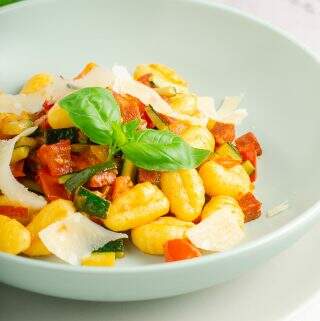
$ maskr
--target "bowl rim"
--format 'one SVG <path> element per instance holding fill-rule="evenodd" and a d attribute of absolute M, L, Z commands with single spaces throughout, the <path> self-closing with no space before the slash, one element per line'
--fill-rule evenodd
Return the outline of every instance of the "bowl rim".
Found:
<path fill-rule="evenodd" d="M 68 272 L 75 272 L 88 274 L 109 274 L 142 273 L 149 271 L 160 271 L 175 270 L 183 268 L 192 268 L 196 266 L 204 265 L 213 263 L 218 260 L 226 260 L 234 256 L 244 255 L 261 247 L 269 245 L 277 240 L 295 233 L 299 229 L 301 225 L 307 224 L 314 220 L 320 213 L 320 199 L 292 220 L 282 226 L 274 231 L 266 234 L 259 238 L 240 245 L 228 251 L 206 255 L 199 258 L 184 261 L 170 262 L 170 264 L 159 263 L 137 266 L 133 266 L 110 269 L 110 268 L 76 266 L 40 260 L 38 259 L 12 255 L 0 252 L 0 260 L 12 261 L 13 263 L 22 264 L 31 267 L 44 268 L 50 270 L 58 270 Z M 209 10 L 214 9 L 228 14 L 235 15 L 242 19 L 251 21 L 288 41 L 304 54 L 313 60 L 318 64 L 320 63 L 320 58 L 307 46 L 297 41 L 296 38 L 280 28 L 272 25 L 262 19 L 253 16 L 236 8 L 223 4 L 213 3 L 208 0 L 166 0 L 173 2 L 178 2 L 208 7 Z M 44 0 L 24 0 L 20 2 L 11 4 L 0 8 L 0 16 L 8 12 L 35 5 L 40 3 L 44 5 Z M 45 0 L 47 2 L 57 2 L 60 0 Z"/>

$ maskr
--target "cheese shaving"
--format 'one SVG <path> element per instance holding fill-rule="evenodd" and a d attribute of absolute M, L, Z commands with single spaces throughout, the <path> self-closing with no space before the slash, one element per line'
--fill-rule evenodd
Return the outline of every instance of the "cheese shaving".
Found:
<path fill-rule="evenodd" d="M 73 265 L 80 265 L 82 259 L 90 254 L 110 241 L 122 238 L 127 238 L 127 234 L 113 232 L 104 228 L 101 226 L 93 222 L 85 216 L 80 213 L 75 213 L 70 215 L 66 218 L 50 225 L 38 233 L 41 240 L 48 249 L 48 250 L 59 258 Z"/>
<path fill-rule="evenodd" d="M 289 207 L 289 205 L 288 201 L 285 201 L 276 206 L 268 210 L 267 215 L 268 217 L 272 217 L 279 214 L 284 211 L 288 209 Z"/>
<path fill-rule="evenodd" d="M 15 95 L 0 93 L 0 113 L 12 113 L 18 115 L 20 115 L 22 112 L 33 113 L 39 112 L 42 108 L 43 103 L 44 99 L 41 95 L 37 94 L 19 94 Z"/>
<path fill-rule="evenodd" d="M 244 232 L 239 223 L 237 216 L 227 209 L 224 208 L 219 210 L 202 221 L 198 224 L 191 228 L 187 232 L 187 236 L 194 245 L 200 249 L 205 250 L 216 252 L 224 251 L 231 248 L 237 244 L 242 240 L 244 236 Z"/>
<path fill-rule="evenodd" d="M 34 132 L 37 127 L 33 127 L 25 130 L 21 133 L 13 138 L 8 140 L 0 140 L 0 189 L 2 193 L 10 199 L 18 202 L 30 208 L 39 209 L 45 206 L 47 202 L 43 197 L 36 194 L 28 190 L 26 187 L 16 180 L 11 171 L 10 166 L 10 162 L 15 144 L 19 139 L 21 137 L 27 136 Z"/>

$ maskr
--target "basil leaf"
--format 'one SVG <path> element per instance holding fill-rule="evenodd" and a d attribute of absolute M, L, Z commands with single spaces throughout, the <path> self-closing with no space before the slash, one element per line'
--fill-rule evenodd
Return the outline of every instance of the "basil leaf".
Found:
<path fill-rule="evenodd" d="M 109 145 L 113 142 L 113 134 L 112 123 L 115 122 L 120 123 L 120 111 L 117 103 L 110 90 L 98 87 L 87 87 L 79 90 L 65 97 L 59 101 L 59 104 L 63 109 L 67 111 L 74 124 L 84 132 L 90 139 L 92 141 L 98 144 Z"/>
<path fill-rule="evenodd" d="M 161 131 L 148 129 L 146 130 L 135 133 L 133 140 L 121 147 L 125 157 L 139 167 L 149 170 L 166 171 L 173 171 L 181 169 L 189 169 L 198 167 L 209 155 L 211 151 L 198 149 L 192 147 L 181 138 L 173 133 L 168 131 Z"/>
<path fill-rule="evenodd" d="M 112 161 L 106 161 L 108 162 L 101 163 L 87 168 L 79 172 L 73 174 L 64 184 L 67 191 L 71 193 L 72 192 L 76 189 L 81 186 L 85 183 L 93 176 L 97 173 L 106 170 L 108 170 L 116 168 L 116 164 Z"/>
<path fill-rule="evenodd" d="M 140 123 L 141 122 L 137 119 L 134 119 L 128 122 L 123 124 L 122 126 L 123 130 L 126 135 L 128 139 L 131 139 L 134 135 Z"/>

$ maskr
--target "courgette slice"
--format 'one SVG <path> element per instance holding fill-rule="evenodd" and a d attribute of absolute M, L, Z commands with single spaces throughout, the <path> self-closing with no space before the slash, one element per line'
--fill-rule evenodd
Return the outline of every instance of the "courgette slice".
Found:
<path fill-rule="evenodd" d="M 77 190 L 75 194 L 74 201 L 75 206 L 78 211 L 84 212 L 90 215 L 96 216 L 101 218 L 105 218 L 107 214 L 107 212 L 111 203 L 107 200 L 99 196 L 87 189 L 81 186 Z"/>
<path fill-rule="evenodd" d="M 134 182 L 137 170 L 137 168 L 130 160 L 126 159 L 125 159 L 123 163 L 121 172 L 121 176 L 129 176 L 133 182 Z"/>
<path fill-rule="evenodd" d="M 15 145 L 15 148 L 19 147 L 26 146 L 32 149 L 36 147 L 37 145 L 37 140 L 35 138 L 24 136 L 19 139 Z"/>
<path fill-rule="evenodd" d="M 19 161 L 27 158 L 29 154 L 30 150 L 30 147 L 26 146 L 22 146 L 14 149 L 12 154 L 11 161 L 10 163 L 13 164 Z"/>
<path fill-rule="evenodd" d="M 152 122 L 155 126 L 157 128 L 160 130 L 168 130 L 169 128 L 167 123 L 162 119 L 161 118 L 155 110 L 150 105 L 145 107 L 145 110 L 147 114 L 151 120 Z"/>
<path fill-rule="evenodd" d="M 116 258 L 122 258 L 124 255 L 124 240 L 122 239 L 116 239 L 118 240 L 110 241 L 104 245 L 93 252 L 93 253 L 110 252 L 115 252 L 116 256 Z"/>
<path fill-rule="evenodd" d="M 44 132 L 45 142 L 47 144 L 53 144 L 57 143 L 61 140 L 65 139 L 69 139 L 72 143 L 78 143 L 78 129 L 74 127 L 69 127 L 71 128 L 48 129 Z"/>
<path fill-rule="evenodd" d="M 88 148 L 89 150 L 90 145 L 86 144 L 76 143 L 77 144 L 72 144 L 71 147 L 71 151 L 76 153 L 80 153 L 86 151 Z"/>
<path fill-rule="evenodd" d="M 225 157 L 229 157 L 235 160 L 237 160 L 241 161 L 242 159 L 242 158 L 237 148 L 231 143 L 227 142 L 218 147 L 215 152 L 217 154 L 220 156 Z"/>
<path fill-rule="evenodd" d="M 40 185 L 35 181 L 29 178 L 24 177 L 24 178 L 19 179 L 20 183 L 24 185 L 28 190 L 36 193 L 39 194 L 43 195 L 44 194 L 42 189 Z"/>
<path fill-rule="evenodd" d="M 65 182 L 65 187 L 68 192 L 71 193 L 79 187 L 86 183 L 89 179 L 97 173 L 106 170 L 116 169 L 116 163 L 112 161 L 107 161 L 107 162 L 91 166 L 79 172 L 75 173 Z"/>
<path fill-rule="evenodd" d="M 247 160 L 243 162 L 242 165 L 245 170 L 249 176 L 255 171 L 255 167 L 251 162 L 250 160 Z"/>
<path fill-rule="evenodd" d="M 59 184 L 63 184 L 70 178 L 74 175 L 76 174 L 74 173 L 69 173 L 71 174 L 66 174 L 61 176 L 58 178 L 58 182 Z"/>

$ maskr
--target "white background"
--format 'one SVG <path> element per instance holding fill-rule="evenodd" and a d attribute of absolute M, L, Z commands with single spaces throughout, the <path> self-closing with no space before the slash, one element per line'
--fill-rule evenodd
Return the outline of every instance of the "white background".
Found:
<path fill-rule="evenodd" d="M 0 321 L 100 321 L 104 320 L 127 321 L 169 321 L 174 320 L 193 321 L 197 320 L 208 321 L 320 321 L 320 225 L 317 225 L 303 238 L 292 247 L 255 270 L 248 272 L 238 279 L 206 290 L 174 298 L 144 302 L 124 303 L 100 303 L 71 301 L 47 297 L 0 285 Z M 320 55 L 320 0 L 212 0 L 212 2 L 228 4 L 250 13 L 286 30 L 294 36 L 302 43 L 311 48 Z"/>

